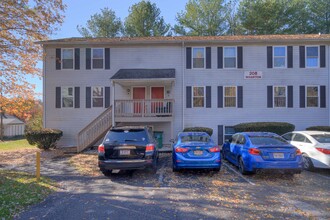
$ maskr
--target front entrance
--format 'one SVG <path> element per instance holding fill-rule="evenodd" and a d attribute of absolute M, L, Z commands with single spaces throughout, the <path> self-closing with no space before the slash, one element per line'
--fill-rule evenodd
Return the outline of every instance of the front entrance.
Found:
<path fill-rule="evenodd" d="M 134 114 L 141 114 L 143 110 L 143 100 L 145 100 L 145 87 L 134 87 L 133 90 L 133 96 Z"/>
<path fill-rule="evenodd" d="M 164 98 L 164 87 L 151 87 L 151 97 L 152 101 L 151 106 L 151 113 L 162 113 L 163 107 L 163 101 L 154 101 L 154 99 L 159 99 L 163 100 Z"/>

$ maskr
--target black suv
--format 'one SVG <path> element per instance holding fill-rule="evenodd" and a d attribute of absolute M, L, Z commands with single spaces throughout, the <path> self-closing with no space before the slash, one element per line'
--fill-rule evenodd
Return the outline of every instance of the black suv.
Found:
<path fill-rule="evenodd" d="M 158 158 L 157 143 L 153 137 L 152 133 L 150 128 L 146 127 L 117 127 L 109 130 L 104 139 L 102 143 L 98 148 L 98 164 L 100 169 L 104 175 L 110 175 L 112 172 L 112 170 L 129 170 L 150 168 L 156 172 Z"/>

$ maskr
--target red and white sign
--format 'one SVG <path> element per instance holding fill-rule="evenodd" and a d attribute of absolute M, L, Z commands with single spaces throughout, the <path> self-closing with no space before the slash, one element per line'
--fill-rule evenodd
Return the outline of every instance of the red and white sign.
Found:
<path fill-rule="evenodd" d="M 244 74 L 244 79 L 262 79 L 263 75 L 262 76 L 262 71 L 245 71 Z"/>

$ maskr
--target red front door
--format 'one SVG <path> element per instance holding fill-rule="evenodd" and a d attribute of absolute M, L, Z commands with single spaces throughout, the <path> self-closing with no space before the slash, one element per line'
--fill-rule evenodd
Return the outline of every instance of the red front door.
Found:
<path fill-rule="evenodd" d="M 138 113 L 138 114 L 142 113 L 143 103 L 142 105 L 144 98 L 145 100 L 145 87 L 137 87 L 133 88 L 133 103 L 134 113 Z"/>
<path fill-rule="evenodd" d="M 151 87 L 151 98 L 152 100 L 157 99 L 164 99 L 164 87 Z M 163 101 L 152 101 L 151 108 L 151 112 L 154 113 L 163 113 Z"/>

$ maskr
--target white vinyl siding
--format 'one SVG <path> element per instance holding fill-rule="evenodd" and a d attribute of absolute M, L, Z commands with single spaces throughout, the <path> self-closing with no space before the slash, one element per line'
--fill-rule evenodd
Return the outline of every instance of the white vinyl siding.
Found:
<path fill-rule="evenodd" d="M 193 93 L 192 97 L 193 101 L 193 107 L 204 107 L 205 105 L 205 87 L 193 87 Z"/>
<path fill-rule="evenodd" d="M 273 49 L 273 67 L 276 68 L 285 68 L 286 66 L 286 47 L 284 46 L 274 46 Z"/>
<path fill-rule="evenodd" d="M 309 107 L 318 107 L 319 105 L 319 87 L 317 86 L 306 86 L 306 106 Z"/>
<path fill-rule="evenodd" d="M 74 65 L 74 49 L 70 48 L 66 48 L 64 49 L 63 47 L 62 52 L 62 59 L 61 61 L 62 65 L 62 69 L 73 69 Z"/>

